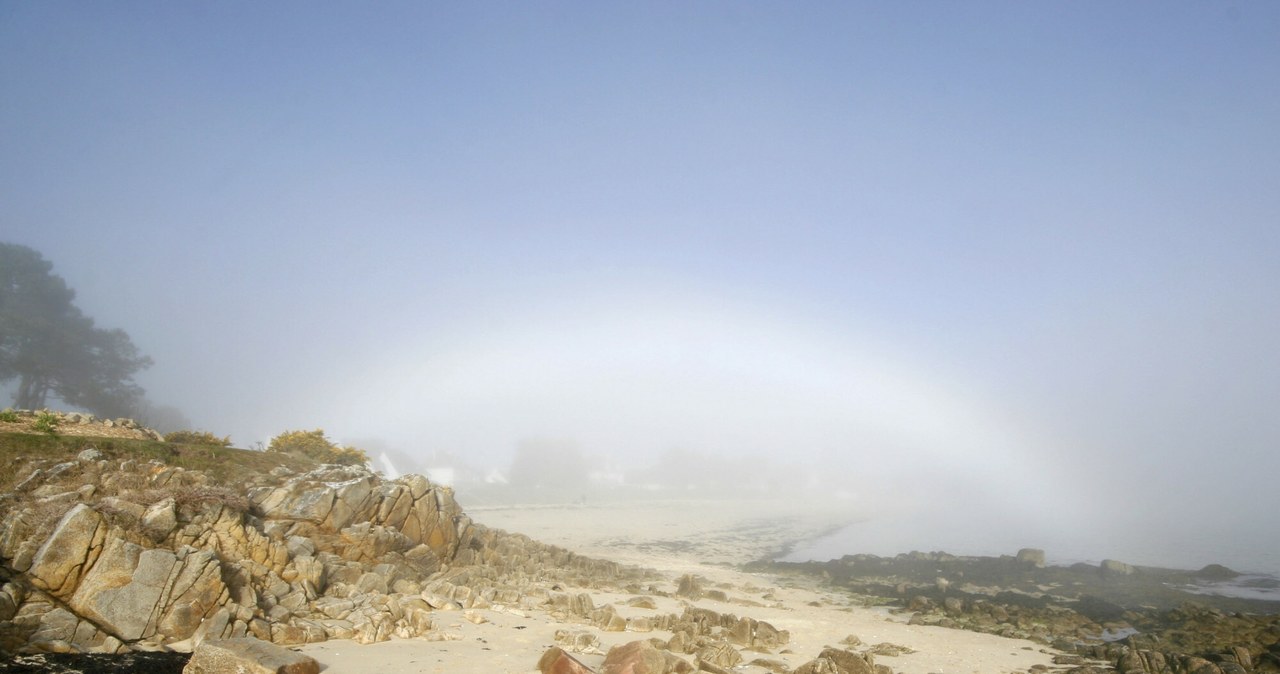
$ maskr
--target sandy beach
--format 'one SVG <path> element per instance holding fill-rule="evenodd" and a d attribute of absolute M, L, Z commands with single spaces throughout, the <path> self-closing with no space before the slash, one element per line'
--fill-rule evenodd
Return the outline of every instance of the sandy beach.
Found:
<path fill-rule="evenodd" d="M 645 586 L 652 608 L 628 605 L 638 595 L 618 589 L 562 588 L 569 592 L 588 592 L 597 607 L 611 603 L 624 618 L 682 612 L 689 605 L 761 620 L 790 633 L 790 643 L 775 653 L 743 652 L 744 661 L 735 671 L 753 674 L 771 671 L 749 663 L 757 657 L 778 661 L 793 669 L 815 658 L 825 646 L 841 647 L 860 652 L 884 642 L 910 651 L 896 656 L 876 655 L 876 661 L 904 674 L 1025 672 L 1034 665 L 1051 665 L 1051 653 L 1040 644 L 965 631 L 905 624 L 905 619 L 882 609 L 852 605 L 850 599 L 795 579 L 739 571 L 734 565 L 757 559 L 797 541 L 818 536 L 849 519 L 848 513 L 805 510 L 801 504 L 718 501 L 666 501 L 575 506 L 494 506 L 469 509 L 470 517 L 480 524 L 522 534 L 590 556 L 655 570 L 659 579 Z M 498 606 L 486 609 L 440 612 L 430 638 L 390 641 L 366 646 L 344 640 L 305 645 L 299 650 L 317 659 L 326 671 L 359 674 L 473 672 L 536 673 L 539 657 L 555 644 L 557 630 L 589 632 L 599 638 L 598 652 L 573 653 L 585 665 L 598 669 L 610 646 L 648 638 L 668 639 L 673 635 L 660 631 L 607 632 L 582 622 L 559 622 L 544 610 Z M 686 574 L 701 576 L 707 588 L 721 591 L 724 596 L 693 601 L 674 595 L 680 577 Z"/>

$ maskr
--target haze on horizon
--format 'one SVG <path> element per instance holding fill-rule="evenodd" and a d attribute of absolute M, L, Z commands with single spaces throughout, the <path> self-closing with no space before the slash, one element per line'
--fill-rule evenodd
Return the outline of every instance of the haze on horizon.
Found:
<path fill-rule="evenodd" d="M 1129 536 L 1257 550 L 1280 561 L 1280 348 L 1280 7 L 1272 3 L 645 3 L 634 6 L 560 2 L 489 5 L 432 3 L 332 4 L 7 3 L 0 6 L 0 240 L 36 248 L 77 293 L 77 304 L 101 326 L 123 328 L 156 364 L 138 378 L 153 402 L 177 406 L 197 425 L 250 446 L 286 429 L 323 427 L 333 438 L 390 449 L 423 462 L 449 455 L 484 469 L 508 467 L 521 442 L 567 442 L 600 466 L 630 471 L 680 451 L 741 463 L 760 456 L 817 479 L 805 497 L 852 496 L 851 510 L 897 507 L 989 517 L 1032 542 Z"/>

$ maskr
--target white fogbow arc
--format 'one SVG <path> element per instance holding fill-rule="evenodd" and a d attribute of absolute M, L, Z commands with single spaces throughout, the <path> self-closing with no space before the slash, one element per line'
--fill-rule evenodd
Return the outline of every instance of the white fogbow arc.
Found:
<path fill-rule="evenodd" d="M 490 329 L 475 328 L 396 349 L 357 388 L 378 393 L 375 401 L 345 401 L 333 414 L 339 423 L 371 422 L 394 443 L 407 448 L 437 442 L 432 448 L 502 461 L 521 440 L 538 437 L 571 438 L 589 452 L 641 457 L 678 447 L 718 453 L 779 452 L 833 465 L 855 476 L 922 475 L 925 480 L 947 478 L 970 483 L 970 491 L 1019 505 L 1045 503 L 1057 487 L 1050 478 L 1057 468 L 989 402 L 961 392 L 961 384 L 940 378 L 883 346 L 771 312 L 688 298 L 680 301 L 587 302 L 505 315 Z M 1052 507 L 1027 516 L 1055 517 Z"/>

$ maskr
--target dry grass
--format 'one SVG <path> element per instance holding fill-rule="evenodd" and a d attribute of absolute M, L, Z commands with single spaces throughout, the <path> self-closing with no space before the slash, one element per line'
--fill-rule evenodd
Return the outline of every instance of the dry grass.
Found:
<path fill-rule="evenodd" d="M 207 431 L 200 431 L 185 430 L 181 431 L 176 431 L 165 434 L 164 439 L 168 443 L 195 445 L 209 445 L 219 447 L 229 447 L 231 443 L 229 436 L 219 437 Z"/>
<path fill-rule="evenodd" d="M 158 461 L 166 465 L 203 472 L 215 483 L 240 487 L 252 483 L 275 468 L 283 466 L 297 472 L 309 471 L 319 465 L 316 461 L 302 457 L 225 447 L 185 445 L 133 438 L 76 436 L 61 432 L 56 436 L 8 432 L 0 425 L 0 492 L 10 492 L 17 481 L 29 475 L 34 461 L 53 463 L 73 460 L 84 449 L 95 448 L 109 461 L 135 460 L 142 463 Z"/>
<path fill-rule="evenodd" d="M 131 496 L 129 500 L 142 505 L 151 505 L 172 498 L 179 509 L 188 508 L 202 508 L 209 505 L 218 505 L 239 512 L 249 512 L 251 505 L 247 497 L 228 488 L 220 486 L 184 486 L 168 489 L 147 490 Z"/>

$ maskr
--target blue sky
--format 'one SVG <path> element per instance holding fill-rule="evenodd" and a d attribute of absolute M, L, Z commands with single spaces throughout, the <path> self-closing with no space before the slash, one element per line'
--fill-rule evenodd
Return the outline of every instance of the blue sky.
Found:
<path fill-rule="evenodd" d="M 182 408 L 198 424 L 250 444 L 287 428 L 323 426 L 339 438 L 377 439 L 413 452 L 449 451 L 500 464 L 523 437 L 571 437 L 599 456 L 645 457 L 676 445 L 712 452 L 784 451 L 858 470 L 900 461 L 900 476 L 949 455 L 983 483 L 1005 484 L 1011 456 L 1096 511 L 1112 513 L 1134 488 L 1160 506 L 1126 518 L 1246 521 L 1280 538 L 1272 516 L 1280 504 L 1268 477 L 1279 473 L 1280 329 L 1280 8 L 1273 3 L 286 3 L 4 3 L 0 10 L 0 238 L 40 249 L 101 325 L 125 328 L 157 364 L 140 378 L 153 398 Z M 1212 474 L 1213 500 L 1181 496 Z M 879 444 L 910 446 L 911 461 L 877 454 Z"/>

